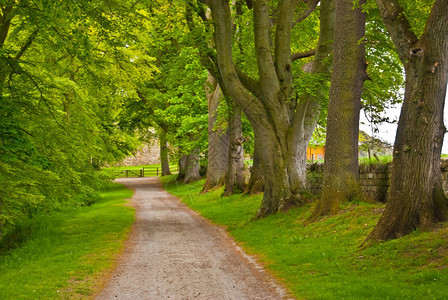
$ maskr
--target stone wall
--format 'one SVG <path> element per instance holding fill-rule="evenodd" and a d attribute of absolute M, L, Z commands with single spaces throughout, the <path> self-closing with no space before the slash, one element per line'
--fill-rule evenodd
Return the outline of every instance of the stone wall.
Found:
<path fill-rule="evenodd" d="M 360 165 L 360 174 L 359 176 L 361 187 L 366 196 L 373 200 L 381 202 L 385 202 L 387 193 L 390 183 L 390 164 L 385 164 L 379 165 L 372 164 L 368 165 Z"/>
<path fill-rule="evenodd" d="M 132 156 L 126 158 L 118 165 L 125 166 L 149 165 L 156 164 L 160 164 L 160 152 L 158 140 L 154 139 L 151 143 L 143 146 Z"/>
<path fill-rule="evenodd" d="M 360 183 L 363 191 L 370 199 L 381 202 L 385 202 L 387 193 L 390 183 L 390 164 L 377 165 L 371 164 L 373 165 L 360 165 Z M 323 164 L 309 164 L 307 170 L 308 187 L 310 193 L 317 195 L 321 193 L 322 180 Z M 446 195 L 448 196 L 448 159 L 442 160 L 441 167 L 442 173 L 443 187 Z"/>
<path fill-rule="evenodd" d="M 316 195 L 320 195 L 321 191 L 322 183 L 323 163 L 315 163 L 313 164 L 308 164 L 307 167 L 307 177 L 308 191 L 313 194 Z"/>

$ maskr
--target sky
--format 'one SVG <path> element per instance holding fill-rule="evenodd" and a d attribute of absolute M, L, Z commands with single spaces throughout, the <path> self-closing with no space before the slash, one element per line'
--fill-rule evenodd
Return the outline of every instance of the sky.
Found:
<path fill-rule="evenodd" d="M 393 145 L 396 133 L 397 124 L 388 124 L 384 123 L 384 124 L 378 126 L 379 132 L 374 137 L 379 138 Z M 370 125 L 366 119 L 362 110 L 360 115 L 361 119 L 360 130 L 362 130 L 371 135 L 371 129 Z M 387 116 L 393 119 L 398 119 L 400 113 L 401 105 L 400 105 L 387 111 Z M 445 98 L 444 121 L 445 125 L 448 129 L 448 93 Z M 445 134 L 445 136 L 442 151 L 443 154 L 448 154 L 448 134 Z"/>

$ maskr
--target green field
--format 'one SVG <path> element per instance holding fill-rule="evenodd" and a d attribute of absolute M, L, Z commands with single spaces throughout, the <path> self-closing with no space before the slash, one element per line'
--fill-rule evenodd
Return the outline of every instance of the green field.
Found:
<path fill-rule="evenodd" d="M 338 216 L 321 220 L 305 227 L 304 223 L 313 208 L 311 204 L 259 220 L 252 220 L 259 206 L 263 195 L 252 196 L 240 195 L 221 197 L 222 188 L 199 196 L 204 180 L 188 185 L 177 185 L 170 176 L 163 178 L 168 191 L 179 197 L 189 206 L 217 224 L 227 227 L 228 231 L 247 252 L 254 255 L 277 277 L 284 283 L 292 294 L 299 299 L 448 299 L 448 227 L 445 223 L 441 228 L 434 232 L 421 233 L 417 232 L 403 238 L 372 246 L 364 249 L 360 246 L 377 221 L 383 208 L 381 204 L 354 203 L 346 205 Z"/>
<path fill-rule="evenodd" d="M 22 242 L 11 250 L 1 250 L 0 257 L 0 299 L 63 299 L 84 298 L 93 293 L 99 287 L 103 274 L 113 266 L 116 256 L 122 250 L 124 242 L 134 219 L 134 209 L 125 205 L 124 199 L 131 197 L 133 193 L 119 184 L 111 184 L 101 195 L 101 200 L 91 206 L 68 210 L 43 216 L 37 216 L 20 225 L 14 234 L 21 237 Z"/>

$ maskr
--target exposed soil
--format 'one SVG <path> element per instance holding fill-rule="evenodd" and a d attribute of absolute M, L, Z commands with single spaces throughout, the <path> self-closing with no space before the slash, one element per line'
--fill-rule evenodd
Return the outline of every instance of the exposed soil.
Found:
<path fill-rule="evenodd" d="M 129 241 L 117 267 L 102 291 L 97 295 L 96 299 L 284 299 L 286 294 L 253 259 L 244 253 L 227 234 L 224 229 L 212 224 L 188 208 L 176 198 L 163 190 L 157 177 L 149 178 L 125 178 L 117 180 L 135 191 L 131 204 L 136 208 L 136 220 L 133 226 Z"/>

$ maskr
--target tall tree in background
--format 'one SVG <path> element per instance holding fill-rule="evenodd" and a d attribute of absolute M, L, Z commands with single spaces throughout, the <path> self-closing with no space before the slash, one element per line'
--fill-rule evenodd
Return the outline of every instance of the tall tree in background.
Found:
<path fill-rule="evenodd" d="M 136 17 L 131 28 L 135 38 L 129 45 L 133 47 L 141 48 L 144 55 L 149 55 L 155 58 L 154 65 L 158 68 L 153 77 L 147 78 L 144 71 L 147 67 L 140 62 L 142 54 L 136 54 L 132 57 L 127 57 L 127 61 L 122 64 L 132 85 L 133 89 L 129 94 L 138 96 L 126 104 L 128 109 L 124 117 L 128 116 L 133 127 L 142 129 L 152 127 L 154 123 L 166 132 L 166 137 L 172 149 L 176 149 L 176 154 L 171 156 L 175 159 L 185 155 L 185 168 L 179 174 L 179 179 L 186 180 L 199 179 L 199 154 L 205 152 L 206 127 L 206 102 L 201 99 L 206 97 L 203 86 L 207 73 L 198 61 L 197 50 L 192 47 L 183 16 L 185 12 L 182 6 L 177 5 L 173 2 L 167 3 L 163 1 L 137 2 L 135 8 Z M 191 170 L 195 174 L 188 174 Z"/>
<path fill-rule="evenodd" d="M 241 108 L 249 119 L 254 130 L 255 139 L 260 151 L 264 176 L 264 192 L 263 201 L 258 213 L 259 217 L 285 210 L 299 202 L 299 194 L 306 184 L 306 147 L 315 125 L 318 107 L 316 98 L 309 97 L 299 102 L 297 96 L 294 92 L 293 79 L 293 56 L 291 48 L 292 29 L 298 1 L 279 1 L 277 8 L 272 1 L 254 1 L 253 6 L 253 15 L 255 50 L 258 79 L 254 79 L 241 72 L 236 66 L 232 54 L 232 21 L 228 0 L 207 0 L 206 3 L 210 6 L 215 27 L 215 44 L 219 70 L 225 86 L 232 98 Z M 333 1 L 322 1 L 320 8 L 321 18 L 320 37 L 313 66 L 314 72 L 328 73 L 333 29 Z M 271 35 L 273 18 L 276 21 L 274 39 Z M 295 57 L 303 57 L 303 53 Z M 273 10 L 275 15 L 269 15 Z"/>
<path fill-rule="evenodd" d="M 264 188 L 263 172 L 261 164 L 260 149 L 259 151 L 260 147 L 261 146 L 257 145 L 257 141 L 255 139 L 254 143 L 253 160 L 253 164 L 250 169 L 250 177 L 245 190 L 245 193 L 252 195 L 262 192 L 263 192 Z"/>
<path fill-rule="evenodd" d="M 334 215 L 339 211 L 341 203 L 351 199 L 360 193 L 360 188 L 358 182 L 359 173 L 358 164 L 358 151 L 359 117 L 361 106 L 361 98 L 363 82 L 367 78 L 364 43 L 360 40 L 364 37 L 366 16 L 361 7 L 366 1 L 360 0 L 356 9 L 352 0 L 336 0 L 336 16 L 335 27 L 333 61 L 328 111 L 322 193 L 321 198 L 311 217 L 312 220 L 325 215 Z"/>
<path fill-rule="evenodd" d="M 232 101 L 228 101 L 229 111 L 230 109 L 229 122 L 229 142 L 228 165 L 228 171 L 225 180 L 225 184 L 224 195 L 227 196 L 244 191 L 246 185 L 243 173 L 244 171 L 244 160 L 243 143 L 244 141 L 242 133 L 242 128 L 241 109 Z"/>
<path fill-rule="evenodd" d="M 204 192 L 211 188 L 221 186 L 224 182 L 225 188 L 224 195 L 230 195 L 235 192 L 242 191 L 245 186 L 245 182 L 243 174 L 244 168 L 244 160 L 242 130 L 241 111 L 234 103 L 229 93 L 225 87 L 224 82 L 217 68 L 216 53 L 211 45 L 213 45 L 211 32 L 210 19 L 210 12 L 206 10 L 204 5 L 196 1 L 189 0 L 186 4 L 186 20 L 193 38 L 200 53 L 203 66 L 208 69 L 209 73 L 216 81 L 219 94 L 222 96 L 221 107 L 227 106 L 227 119 L 218 126 L 214 125 L 218 112 L 218 102 L 211 106 L 212 102 L 208 101 L 210 108 L 217 110 L 213 112 L 209 112 L 209 146 L 207 176 L 207 180 L 202 191 Z M 239 15 L 241 14 L 241 1 L 237 1 L 232 3 Z M 224 134 L 222 126 L 225 122 L 227 126 Z M 219 100 L 221 99 L 211 98 L 209 100 Z M 225 143 L 228 149 L 223 149 Z M 224 166 L 224 157 L 226 161 Z M 215 134 L 219 133 L 220 137 Z"/>
<path fill-rule="evenodd" d="M 425 230 L 432 228 L 437 222 L 446 220 L 448 216 L 448 202 L 443 192 L 440 166 L 441 150 L 444 133 L 443 116 L 448 76 L 448 0 L 435 0 L 422 32 L 413 20 L 408 17 L 413 11 L 404 12 L 403 8 L 397 0 L 376 0 L 377 4 L 384 22 L 391 36 L 405 70 L 406 76 L 404 101 L 401 111 L 394 148 L 393 163 L 390 188 L 386 208 L 378 223 L 367 239 L 373 241 L 393 239 L 407 234 L 418 228 Z"/>
<path fill-rule="evenodd" d="M 229 143 L 229 136 L 227 127 L 218 123 L 219 105 L 223 103 L 224 99 L 221 89 L 216 79 L 210 74 L 209 75 L 205 87 L 207 96 L 208 108 L 208 160 L 206 181 L 202 190 L 202 192 L 206 192 L 214 188 L 219 187 L 224 185 L 225 179 L 228 169 Z"/>
<path fill-rule="evenodd" d="M 159 142 L 160 150 L 161 170 L 161 175 L 164 176 L 171 175 L 168 156 L 169 152 L 168 144 L 167 139 L 167 133 L 164 129 L 160 129 L 159 132 Z"/>

